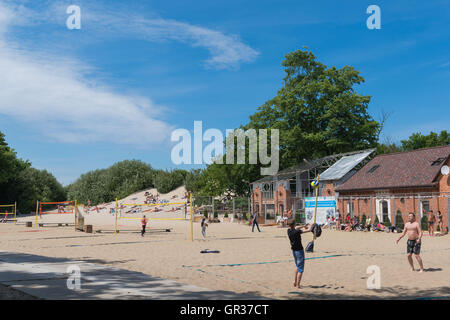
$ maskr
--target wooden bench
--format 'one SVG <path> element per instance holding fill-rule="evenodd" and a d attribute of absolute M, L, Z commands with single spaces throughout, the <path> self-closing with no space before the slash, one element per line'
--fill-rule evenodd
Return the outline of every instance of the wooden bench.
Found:
<path fill-rule="evenodd" d="M 147 228 L 146 233 L 159 232 L 171 232 L 172 229 L 170 228 L 166 228 L 168 229 L 148 229 Z M 139 233 L 142 231 L 140 230 L 125 230 L 121 229 L 123 230 L 119 230 L 115 231 L 118 233 L 122 232 L 123 233 L 128 233 L 126 232 L 133 233 Z M 99 229 L 94 231 L 97 233 L 114 233 L 114 230 L 103 230 Z"/>
<path fill-rule="evenodd" d="M 64 226 L 74 226 L 74 223 L 55 223 L 45 222 L 43 223 L 38 223 L 39 225 L 39 227 L 51 226 L 55 226 L 59 227 Z"/>

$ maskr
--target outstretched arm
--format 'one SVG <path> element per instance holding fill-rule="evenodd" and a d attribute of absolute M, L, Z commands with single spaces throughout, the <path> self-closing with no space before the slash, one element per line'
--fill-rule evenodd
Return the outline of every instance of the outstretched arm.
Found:
<path fill-rule="evenodd" d="M 417 230 L 418 228 L 418 233 L 419 237 L 417 241 L 419 244 L 421 241 L 421 239 L 423 235 L 423 232 L 419 223 L 418 222 Z"/>
<path fill-rule="evenodd" d="M 303 232 L 311 232 L 314 225 L 315 224 L 310 224 L 307 228 L 303 229 Z"/>
<path fill-rule="evenodd" d="M 405 235 L 407 230 L 406 227 L 405 227 L 402 233 L 398 239 L 396 241 L 397 245 L 398 243 Z"/>

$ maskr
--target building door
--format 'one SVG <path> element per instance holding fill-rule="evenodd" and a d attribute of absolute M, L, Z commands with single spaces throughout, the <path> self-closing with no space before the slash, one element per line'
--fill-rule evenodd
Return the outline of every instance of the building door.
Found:
<path fill-rule="evenodd" d="M 430 201 L 428 200 L 421 200 L 420 205 L 420 211 L 419 215 L 421 219 L 422 219 L 424 215 L 424 210 L 427 214 L 430 210 Z"/>
<path fill-rule="evenodd" d="M 388 201 L 384 200 L 382 200 L 381 203 L 382 218 L 382 222 L 385 223 L 389 221 L 389 205 Z"/>
<path fill-rule="evenodd" d="M 385 199 L 377 199 L 376 204 L 376 213 L 378 218 L 381 223 L 385 223 L 391 220 L 389 219 L 390 215 L 390 203 L 389 199 L 383 198 Z"/>

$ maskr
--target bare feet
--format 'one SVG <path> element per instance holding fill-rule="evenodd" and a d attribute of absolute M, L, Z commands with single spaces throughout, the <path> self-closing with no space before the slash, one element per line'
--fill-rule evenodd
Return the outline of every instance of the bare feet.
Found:
<path fill-rule="evenodd" d="M 419 272 L 419 273 L 423 273 L 424 271 L 422 268 Z"/>

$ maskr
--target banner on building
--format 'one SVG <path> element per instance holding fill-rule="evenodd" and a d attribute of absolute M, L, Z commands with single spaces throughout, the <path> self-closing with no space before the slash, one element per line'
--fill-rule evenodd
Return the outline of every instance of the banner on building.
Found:
<path fill-rule="evenodd" d="M 326 223 L 328 217 L 330 218 L 335 217 L 336 213 L 335 211 L 336 207 L 336 201 L 335 197 L 331 197 L 320 196 L 318 199 L 317 208 L 316 223 L 321 225 Z M 314 214 L 316 198 L 314 197 L 305 197 L 305 213 L 306 223 L 311 224 L 309 223 L 314 223 Z"/>

